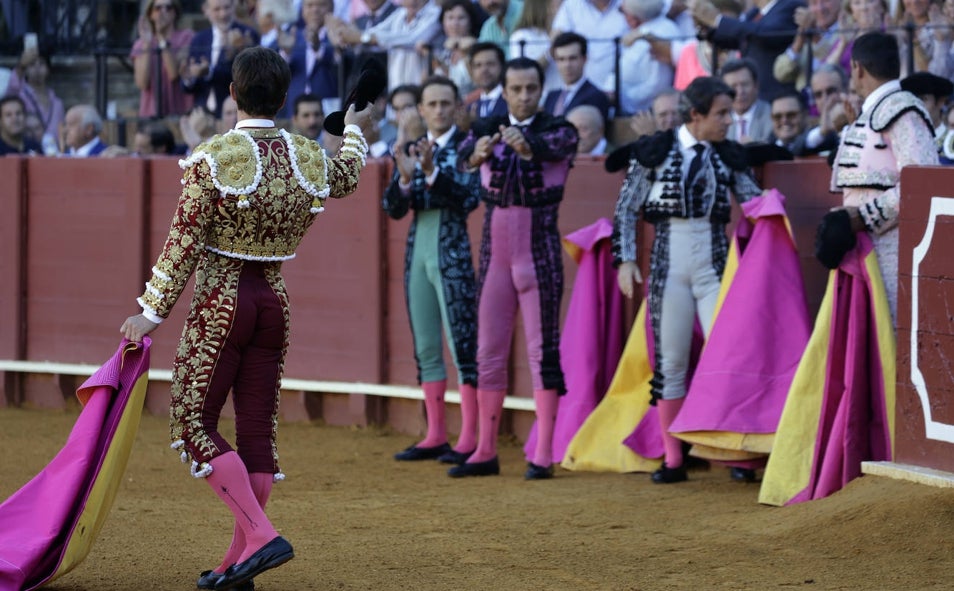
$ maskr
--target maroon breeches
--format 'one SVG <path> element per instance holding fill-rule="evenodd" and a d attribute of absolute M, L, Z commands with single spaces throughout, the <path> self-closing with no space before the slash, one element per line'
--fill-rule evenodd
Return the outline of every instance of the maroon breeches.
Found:
<path fill-rule="evenodd" d="M 236 416 L 236 450 L 250 472 L 278 473 L 275 445 L 279 398 L 279 385 L 287 342 L 287 301 L 277 264 L 230 260 L 222 261 L 222 257 L 211 257 L 216 261 L 215 280 L 201 273 L 197 273 L 196 297 L 185 328 L 176 364 L 173 393 L 173 435 L 178 428 L 192 459 L 202 463 L 233 449 L 218 431 L 219 418 L 227 397 L 231 390 Z M 189 372 L 179 372 L 182 367 L 190 368 Z M 206 297 L 200 298 L 200 285 Z M 181 373 L 182 383 L 176 388 Z"/>

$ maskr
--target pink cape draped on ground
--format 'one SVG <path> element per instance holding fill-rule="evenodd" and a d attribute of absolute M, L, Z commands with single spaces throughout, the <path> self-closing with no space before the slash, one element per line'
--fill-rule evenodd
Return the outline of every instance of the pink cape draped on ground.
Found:
<path fill-rule="evenodd" d="M 790 504 L 827 497 L 861 474 L 861 461 L 886 461 L 892 458 L 895 364 L 894 332 L 875 253 L 868 234 L 859 233 L 857 247 L 847 254 L 838 269 L 831 273 L 828 288 L 816 321 L 815 329 L 792 386 L 776 436 L 776 448 L 769 460 L 759 497 L 759 502 L 776 505 Z"/>
<path fill-rule="evenodd" d="M 622 351 L 623 343 L 623 304 L 612 262 L 611 243 L 612 223 L 603 217 L 594 223 L 568 235 L 562 240 L 568 253 L 579 265 L 561 336 L 560 350 L 567 392 L 560 400 L 553 439 L 553 462 L 562 462 L 567 446 L 585 420 L 602 398 L 610 384 Z M 524 448 L 528 460 L 532 458 L 536 443 L 536 424 L 533 425 Z"/>
<path fill-rule="evenodd" d="M 83 408 L 63 448 L 48 465 L 0 506 L 0 591 L 14 591 L 34 589 L 66 573 L 85 558 L 108 513 L 125 468 L 141 415 L 148 372 L 150 339 L 146 338 L 141 346 L 125 341 L 111 358 L 76 391 Z"/>
<path fill-rule="evenodd" d="M 694 445 L 693 455 L 736 463 L 767 456 L 795 372 L 809 338 L 811 324 L 807 308 L 797 249 L 788 226 L 784 208 L 784 197 L 774 189 L 743 204 L 744 216 L 737 225 L 720 295 L 720 302 L 710 333 L 695 369 L 684 405 L 672 425 L 670 432 Z"/>

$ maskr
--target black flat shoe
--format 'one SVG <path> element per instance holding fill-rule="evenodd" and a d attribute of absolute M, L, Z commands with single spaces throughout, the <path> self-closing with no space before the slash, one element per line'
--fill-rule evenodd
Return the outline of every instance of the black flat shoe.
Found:
<path fill-rule="evenodd" d="M 753 483 L 757 482 L 757 479 L 755 470 L 736 467 L 730 467 L 730 477 L 734 482 Z"/>
<path fill-rule="evenodd" d="M 499 475 L 499 464 L 498 459 L 496 456 L 491 459 L 483 462 L 466 463 L 453 467 L 448 471 L 448 475 L 455 478 L 471 476 L 476 476 Z"/>
<path fill-rule="evenodd" d="M 437 458 L 440 463 L 461 465 L 465 463 L 474 452 L 475 450 L 468 452 L 457 452 L 452 449 Z"/>
<path fill-rule="evenodd" d="M 554 477 L 554 470 L 552 466 L 544 466 L 535 464 L 531 462 L 528 462 L 528 467 L 524 476 L 525 480 L 537 480 L 550 479 Z"/>
<path fill-rule="evenodd" d="M 215 573 L 214 570 L 206 570 L 201 573 L 197 581 L 196 586 L 199 589 L 205 589 L 210 590 L 215 589 L 215 585 L 223 575 L 219 573 Z"/>
<path fill-rule="evenodd" d="M 202 571 L 197 582 L 197 589 L 215 589 L 215 584 L 220 580 L 223 575 L 215 572 L 212 570 Z M 249 579 L 248 581 L 234 587 L 234 591 L 254 591 L 255 587 L 253 579 Z"/>
<path fill-rule="evenodd" d="M 230 566 L 215 585 L 215 590 L 232 589 L 238 589 L 253 578 L 270 569 L 280 566 L 294 557 L 293 549 L 289 542 L 281 536 L 277 536 L 247 559 L 241 563 Z"/>
<path fill-rule="evenodd" d="M 394 459 L 400 461 L 407 461 L 430 460 L 437 459 L 443 455 L 453 450 L 447 442 L 440 445 L 432 447 L 420 447 L 413 445 L 394 455 Z"/>
<path fill-rule="evenodd" d="M 668 484 L 682 482 L 688 480 L 686 469 L 684 465 L 670 469 L 664 462 L 663 465 L 651 475 L 652 482 L 659 484 Z"/>

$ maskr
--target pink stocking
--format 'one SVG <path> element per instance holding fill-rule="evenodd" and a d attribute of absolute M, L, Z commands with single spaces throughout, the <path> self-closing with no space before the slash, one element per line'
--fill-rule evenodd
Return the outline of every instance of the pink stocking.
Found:
<path fill-rule="evenodd" d="M 475 450 L 477 443 L 478 411 L 477 400 L 477 391 L 474 386 L 467 384 L 461 384 L 459 388 L 461 400 L 460 406 L 461 422 L 460 434 L 454 450 L 461 453 L 470 453 Z"/>
<path fill-rule="evenodd" d="M 505 395 L 505 391 L 496 391 L 477 389 L 479 433 L 478 442 L 476 450 L 466 463 L 472 463 L 488 461 L 497 456 L 497 440 Z"/>
<path fill-rule="evenodd" d="M 559 398 L 555 390 L 534 390 L 534 395 L 537 425 L 537 437 L 533 463 L 540 466 L 549 467 L 552 463 L 552 443 L 559 402 Z"/>
<path fill-rule="evenodd" d="M 237 562 L 242 562 L 278 535 L 265 514 L 252 488 L 249 475 L 244 464 L 236 452 L 231 451 L 210 460 L 213 470 L 206 479 L 209 484 L 222 501 L 228 506 L 245 538 L 245 547 Z"/>
<path fill-rule="evenodd" d="M 446 380 L 437 380 L 439 381 L 423 382 L 422 387 L 424 394 L 427 428 L 427 434 L 424 440 L 415 445 L 419 447 L 429 448 L 438 446 L 447 442 L 445 411 Z"/>
<path fill-rule="evenodd" d="M 220 574 L 224 573 L 228 567 L 237 562 L 242 553 L 245 548 L 245 536 L 243 531 L 236 522 L 234 528 L 232 542 L 224 557 L 222 563 L 213 571 Z M 261 508 L 264 510 L 272 488 L 273 482 L 273 474 L 269 473 L 249 473 L 249 480 L 253 493 Z"/>
<path fill-rule="evenodd" d="M 684 398 L 677 399 L 661 399 L 657 401 L 657 408 L 665 452 L 665 462 L 667 467 L 674 468 L 680 467 L 683 463 L 682 444 L 680 440 L 669 433 L 669 429 L 682 407 Z"/>

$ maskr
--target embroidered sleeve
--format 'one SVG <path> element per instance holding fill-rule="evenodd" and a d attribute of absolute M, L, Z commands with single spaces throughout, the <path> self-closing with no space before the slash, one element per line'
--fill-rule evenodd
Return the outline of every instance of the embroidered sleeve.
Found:
<path fill-rule="evenodd" d="M 537 133 L 524 129 L 524 135 L 532 150 L 534 160 L 549 161 L 559 161 L 564 160 L 576 154 L 579 139 L 577 131 L 571 124 L 564 122 L 564 124 L 556 125 Z"/>
<path fill-rule="evenodd" d="M 738 203 L 743 203 L 761 194 L 762 190 L 757 184 L 749 172 L 743 172 L 733 171 L 733 185 L 732 190 Z"/>
<path fill-rule="evenodd" d="M 213 216 L 218 192 L 213 185 L 209 168 L 205 161 L 187 168 L 183 180 L 184 185 L 166 242 L 152 270 L 152 276 L 146 284 L 146 290 L 137 301 L 146 314 L 166 318 L 179 297 L 194 269 L 204 246 L 208 228 Z"/>
<path fill-rule="evenodd" d="M 884 133 L 895 155 L 898 173 L 907 165 L 938 165 L 938 155 L 933 136 L 920 114 L 913 111 L 907 111 L 896 120 Z M 880 234 L 889 230 L 897 225 L 900 206 L 900 194 L 899 187 L 895 186 L 863 204 L 860 208 L 860 213 L 867 229 L 873 233 Z"/>
<path fill-rule="evenodd" d="M 336 156 L 328 161 L 328 177 L 330 188 L 330 198 L 343 198 L 355 191 L 361 171 L 366 163 L 366 156 L 368 152 L 368 145 L 359 127 L 351 124 L 345 127 L 342 145 Z"/>
<path fill-rule="evenodd" d="M 647 169 L 639 165 L 635 160 L 631 160 L 630 166 L 626 177 L 623 182 L 615 208 L 613 225 L 612 244 L 613 263 L 617 266 L 624 262 L 636 261 L 637 227 L 639 213 L 651 188 L 651 184 L 648 178 Z"/>

